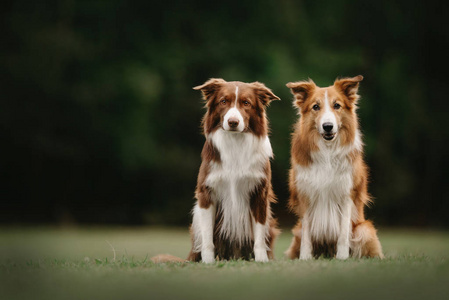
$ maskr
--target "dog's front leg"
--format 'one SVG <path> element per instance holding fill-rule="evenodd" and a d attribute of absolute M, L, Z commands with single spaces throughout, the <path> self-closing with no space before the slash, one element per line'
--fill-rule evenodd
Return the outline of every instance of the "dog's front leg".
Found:
<path fill-rule="evenodd" d="M 268 253 L 267 255 L 268 248 L 266 242 L 268 231 L 267 224 L 268 200 L 269 202 L 268 196 L 269 188 L 268 181 L 264 179 L 257 188 L 253 191 L 250 203 L 251 207 L 252 217 L 252 221 L 254 240 L 254 255 L 255 261 L 260 262 L 268 262 Z"/>
<path fill-rule="evenodd" d="M 267 253 L 268 247 L 267 249 L 266 241 L 267 229 L 266 224 L 262 224 L 254 220 L 253 221 L 254 243 L 254 249 L 255 261 L 260 262 L 267 262 L 269 261 Z"/>
<path fill-rule="evenodd" d="M 313 258 L 312 254 L 313 250 L 310 233 L 310 226 L 308 217 L 306 212 L 301 221 L 302 225 L 300 253 L 300 259 L 303 260 L 307 260 Z"/>
<path fill-rule="evenodd" d="M 199 207 L 198 211 L 199 215 L 199 222 L 201 237 L 201 258 L 204 263 L 213 263 L 215 260 L 215 250 L 213 242 L 213 235 L 215 220 L 216 207 L 211 203 L 207 208 L 203 208 Z"/>
<path fill-rule="evenodd" d="M 336 258 L 344 260 L 349 257 L 350 240 L 351 228 L 351 221 L 352 201 L 350 198 L 342 207 L 342 216 L 340 226 L 340 232 L 337 243 L 337 251 Z"/>

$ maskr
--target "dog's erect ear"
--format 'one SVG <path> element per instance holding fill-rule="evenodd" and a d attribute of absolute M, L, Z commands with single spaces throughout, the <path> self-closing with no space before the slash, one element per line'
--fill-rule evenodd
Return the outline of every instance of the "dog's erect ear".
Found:
<path fill-rule="evenodd" d="M 203 84 L 192 88 L 195 90 L 201 90 L 204 100 L 208 101 L 211 100 L 216 93 L 226 81 L 220 78 L 211 78 Z"/>
<path fill-rule="evenodd" d="M 363 80 L 363 76 L 362 75 L 358 75 L 358 76 L 351 78 L 346 78 L 338 79 L 334 82 L 334 86 L 339 90 L 346 96 L 347 96 L 350 101 L 354 102 L 358 100 L 360 96 L 357 94 L 359 86 L 359 82 Z"/>
<path fill-rule="evenodd" d="M 258 82 L 253 82 L 249 84 L 253 87 L 256 94 L 258 98 L 264 106 L 268 106 L 272 100 L 280 100 L 280 98 L 274 94 L 271 90 L 262 83 Z"/>
<path fill-rule="evenodd" d="M 305 81 L 293 82 L 287 83 L 286 86 L 291 89 L 291 91 L 295 98 L 295 102 L 296 106 L 301 107 L 301 106 L 307 99 L 310 95 L 312 95 L 316 87 L 316 85 L 313 81 L 309 79 L 309 81 Z"/>

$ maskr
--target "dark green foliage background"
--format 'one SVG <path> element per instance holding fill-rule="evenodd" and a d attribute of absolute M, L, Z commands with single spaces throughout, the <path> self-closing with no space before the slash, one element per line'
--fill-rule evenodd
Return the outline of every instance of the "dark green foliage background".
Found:
<path fill-rule="evenodd" d="M 283 225 L 290 225 L 294 219 L 286 210 L 290 131 L 297 117 L 286 82 L 311 78 L 320 86 L 331 85 L 335 77 L 363 75 L 359 114 L 366 145 L 366 158 L 371 170 L 370 190 L 376 202 L 367 214 L 381 225 L 448 226 L 449 201 L 447 171 L 449 167 L 445 147 L 449 134 L 444 125 L 448 115 L 444 101 L 447 79 L 445 61 L 449 29 L 445 24 L 445 10 L 441 1 L 242 1 L 68 1 L 7 1 L 1 9 L 0 80 L 0 130 L 1 146 L 0 221 L 6 223 L 101 223 L 185 225 L 189 222 L 203 139 L 199 125 L 204 111 L 199 93 L 190 89 L 211 77 L 221 77 L 227 80 L 262 81 L 283 100 L 273 103 L 268 111 L 272 129 L 271 139 L 276 157 L 272 164 L 274 189 L 280 201 L 273 209 Z"/>

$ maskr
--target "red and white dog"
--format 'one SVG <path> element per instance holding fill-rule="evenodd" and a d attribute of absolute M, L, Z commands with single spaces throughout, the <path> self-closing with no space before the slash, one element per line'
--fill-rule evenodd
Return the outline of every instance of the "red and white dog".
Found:
<path fill-rule="evenodd" d="M 286 253 L 291 258 L 308 259 L 322 255 L 345 259 L 351 255 L 355 257 L 383 257 L 381 246 L 373 224 L 364 218 L 364 207 L 371 201 L 367 191 L 368 169 L 363 159 L 363 146 L 356 113 L 359 83 L 364 77 L 358 76 L 353 78 L 337 79 L 332 87 L 320 88 L 312 81 L 291 82 L 287 84 L 296 99 L 294 103 L 299 109 L 300 117 L 292 137 L 291 165 L 289 181 L 290 193 L 289 206 L 299 217 L 298 223 L 292 231 L 294 235 L 292 243 Z"/>
<path fill-rule="evenodd" d="M 257 261 L 265 262 L 273 257 L 273 245 L 278 232 L 276 228 L 276 221 L 272 216 L 270 204 L 275 201 L 271 183 L 271 171 L 270 160 L 273 156 L 271 145 L 268 136 L 268 126 L 265 109 L 272 100 L 280 99 L 261 83 L 228 82 L 222 79 L 211 79 L 204 84 L 193 88 L 201 91 L 206 102 L 207 111 L 203 120 L 204 135 L 206 139 L 202 152 L 202 162 L 199 172 L 195 196 L 197 200 L 193 210 L 193 221 L 191 226 L 192 248 L 187 260 L 211 263 L 216 259 L 253 258 Z"/>

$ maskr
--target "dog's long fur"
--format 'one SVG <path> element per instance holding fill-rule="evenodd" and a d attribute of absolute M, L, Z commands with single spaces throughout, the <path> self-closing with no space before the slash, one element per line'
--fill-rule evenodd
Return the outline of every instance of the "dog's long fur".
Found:
<path fill-rule="evenodd" d="M 291 159 L 291 167 L 289 175 L 289 183 L 290 193 L 289 206 L 299 217 L 298 223 L 292 230 L 294 236 L 291 245 L 286 253 L 289 258 L 308 259 L 322 255 L 345 259 L 351 255 L 355 257 L 383 257 L 381 246 L 373 224 L 364 218 L 364 207 L 371 202 L 367 189 L 368 169 L 363 159 L 363 146 L 356 113 L 356 105 L 359 98 L 358 89 L 362 76 L 351 78 L 337 79 L 332 87 L 320 88 L 312 81 L 291 82 L 287 84 L 295 98 L 294 104 L 299 110 L 300 118 L 296 125 L 292 136 Z"/>
<path fill-rule="evenodd" d="M 211 79 L 204 84 L 193 88 L 201 91 L 206 102 L 207 111 L 203 120 L 204 134 L 206 138 L 202 153 L 202 163 L 200 168 L 195 196 L 197 200 L 193 210 L 193 219 L 191 227 L 192 248 L 187 260 L 211 263 L 217 259 L 227 259 L 238 258 L 249 259 L 253 258 L 257 261 L 266 261 L 273 256 L 273 245 L 278 232 L 276 221 L 272 216 L 270 205 L 275 199 L 271 184 L 271 171 L 270 160 L 273 156 L 271 145 L 268 136 L 268 125 L 264 108 L 273 100 L 280 100 L 265 85 L 258 83 L 228 82 L 222 79 Z"/>

